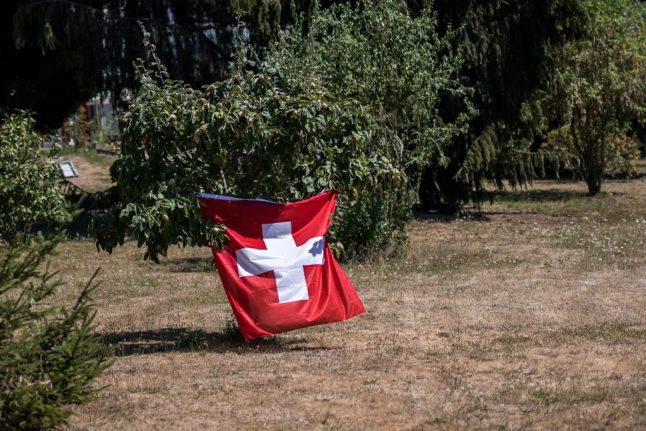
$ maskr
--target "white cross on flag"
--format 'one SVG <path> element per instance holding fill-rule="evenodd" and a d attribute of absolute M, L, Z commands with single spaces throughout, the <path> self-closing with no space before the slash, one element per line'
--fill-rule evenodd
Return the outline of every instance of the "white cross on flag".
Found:
<path fill-rule="evenodd" d="M 225 196 L 202 194 L 199 198 L 204 217 L 224 224 L 229 241 L 222 250 L 213 249 L 215 263 L 243 336 L 248 340 L 303 327 L 346 320 L 364 312 L 364 307 L 351 283 L 334 258 L 325 240 L 325 236 L 335 209 L 336 198 L 334 192 L 324 192 L 312 198 L 295 203 L 281 204 L 259 199 L 242 199 Z"/>

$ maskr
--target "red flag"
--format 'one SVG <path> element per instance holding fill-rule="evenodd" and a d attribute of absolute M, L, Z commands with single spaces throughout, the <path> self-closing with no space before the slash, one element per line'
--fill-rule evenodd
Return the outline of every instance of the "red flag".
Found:
<path fill-rule="evenodd" d="M 224 223 L 229 241 L 221 251 L 213 247 L 214 260 L 244 339 L 249 340 L 303 327 L 346 320 L 366 311 L 350 281 L 334 258 L 325 239 L 337 199 L 333 192 L 325 192 L 309 199 L 293 203 L 283 204 L 262 200 L 242 199 L 225 196 L 204 194 L 198 195 L 204 218 Z"/>

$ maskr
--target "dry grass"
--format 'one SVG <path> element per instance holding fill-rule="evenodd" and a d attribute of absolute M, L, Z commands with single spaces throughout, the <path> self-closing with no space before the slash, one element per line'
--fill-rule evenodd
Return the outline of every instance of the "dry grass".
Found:
<path fill-rule="evenodd" d="M 63 156 L 65 160 L 69 160 L 73 162 L 79 175 L 69 181 L 88 192 L 93 192 L 106 189 L 111 186 L 111 179 L 109 173 L 109 168 L 116 158 L 115 156 L 98 153 L 92 150 L 85 151 L 81 150 Z"/>
<path fill-rule="evenodd" d="M 117 346 L 115 364 L 100 377 L 101 395 L 93 402 L 74 411 L 73 428 L 92 430 L 173 429 L 406 429 L 645 429 L 646 419 L 646 184 L 640 181 L 607 183 L 603 196 L 587 198 L 582 184 L 542 182 L 528 190 L 503 196 L 496 204 L 483 207 L 483 216 L 452 219 L 429 217 L 411 222 L 408 255 L 400 260 L 346 265 L 369 312 L 349 322 L 300 330 L 250 345 L 242 344 L 226 326 L 230 311 L 207 249 L 175 249 L 159 266 L 144 261 L 132 242 L 110 255 L 97 254 L 91 242 L 66 242 L 55 262 L 70 287 L 80 287 L 98 265 L 102 267 L 104 283 L 97 295 L 97 330 Z"/>

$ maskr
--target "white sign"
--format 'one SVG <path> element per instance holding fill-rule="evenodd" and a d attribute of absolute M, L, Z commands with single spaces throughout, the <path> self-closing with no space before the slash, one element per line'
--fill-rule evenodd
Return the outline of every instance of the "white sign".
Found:
<path fill-rule="evenodd" d="M 63 176 L 65 179 L 78 177 L 78 174 L 75 168 L 73 163 L 70 161 L 63 161 L 58 163 L 58 166 L 61 171 Z"/>

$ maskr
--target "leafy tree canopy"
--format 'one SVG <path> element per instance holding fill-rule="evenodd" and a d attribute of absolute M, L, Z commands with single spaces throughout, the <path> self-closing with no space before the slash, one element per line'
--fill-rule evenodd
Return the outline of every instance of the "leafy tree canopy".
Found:
<path fill-rule="evenodd" d="M 642 2 L 631 0 L 610 1 L 606 0 L 585 0 L 589 22 L 585 37 L 567 45 L 560 60 L 560 66 L 553 77 L 551 91 L 544 102 L 550 111 L 556 115 L 556 124 L 562 126 L 549 136 L 575 156 L 577 164 L 577 172 L 587 183 L 590 194 L 599 193 L 604 176 L 612 166 L 614 159 L 634 157 L 637 152 L 635 143 L 631 144 L 626 135 L 634 119 L 643 119 L 646 96 L 646 8 Z"/>
<path fill-rule="evenodd" d="M 340 241 L 349 255 L 360 255 L 397 245 L 401 238 L 408 211 L 404 174 L 394 161 L 399 153 L 396 146 L 382 135 L 373 115 L 356 100 L 334 96 L 311 77 L 287 75 L 275 68 L 249 62 L 241 58 L 226 80 L 195 90 L 178 81 L 170 80 L 167 72 L 156 59 L 147 67 L 138 65 L 139 87 L 128 110 L 122 117 L 121 155 L 110 171 L 117 186 L 121 201 L 110 211 L 99 215 L 95 219 L 99 247 L 110 251 L 129 235 L 138 239 L 140 246 L 146 245 L 146 256 L 156 260 L 172 244 L 191 245 L 219 244 L 223 239 L 220 228 L 206 226 L 201 220 L 196 203 L 196 194 L 200 192 L 216 193 L 290 201 L 308 197 L 323 189 L 338 189 L 343 195 L 331 233 L 333 242 Z"/>
<path fill-rule="evenodd" d="M 399 0 L 359 1 L 355 7 L 345 4 L 333 5 L 326 9 L 314 8 L 306 27 L 303 22 L 283 33 L 281 39 L 266 57 L 270 65 L 291 76 L 310 76 L 322 82 L 330 91 L 341 96 L 357 98 L 379 116 L 379 125 L 390 139 L 400 145 L 399 164 L 408 172 L 413 190 L 417 187 L 420 170 L 427 166 L 442 166 L 448 163 L 447 154 L 456 137 L 462 133 L 475 111 L 470 102 L 471 90 L 460 83 L 461 50 L 451 50 L 451 44 L 456 43 L 455 35 L 451 32 L 442 37 L 437 32 L 437 19 L 432 9 L 425 9 L 416 17 L 412 16 L 405 3 Z M 461 107 L 453 112 L 441 111 L 442 103 L 449 99 Z"/>
<path fill-rule="evenodd" d="M 517 0 L 497 0 L 484 2 L 475 0 L 438 0 L 433 2 L 409 0 L 409 5 L 416 11 L 430 6 L 436 10 L 440 33 L 453 30 L 456 34 L 455 46 L 462 54 L 461 82 L 474 90 L 473 103 L 479 113 L 470 122 L 468 132 L 455 140 L 447 153 L 449 163 L 445 166 L 428 166 L 420 187 L 420 197 L 424 207 L 455 209 L 462 203 L 472 198 L 479 199 L 486 180 L 495 180 L 501 187 L 505 179 L 514 185 L 528 182 L 542 170 L 543 155 L 532 152 L 536 147 L 536 138 L 542 126 L 543 117 L 536 93 L 545 88 L 556 66 L 559 52 L 566 42 L 581 36 L 586 22 L 583 4 L 580 0 L 557 0 L 539 1 Z M 448 101 L 440 110 L 456 111 L 461 109 L 461 104 Z"/>

